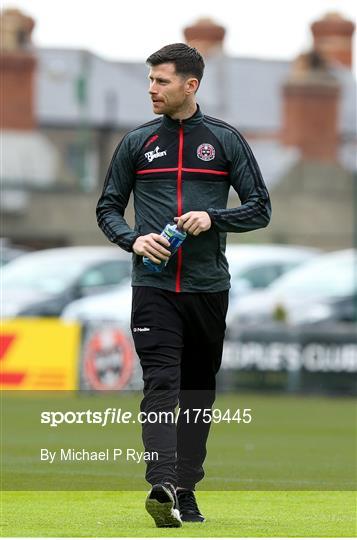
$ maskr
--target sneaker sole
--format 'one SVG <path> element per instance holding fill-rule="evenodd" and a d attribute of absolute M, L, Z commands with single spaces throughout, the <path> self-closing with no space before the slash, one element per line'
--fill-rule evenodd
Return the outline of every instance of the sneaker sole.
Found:
<path fill-rule="evenodd" d="M 178 528 L 182 526 L 182 522 L 180 518 L 179 510 L 174 508 L 174 502 L 170 500 L 171 501 L 165 502 L 161 502 L 153 498 L 150 498 L 151 492 L 147 498 L 145 505 L 147 512 L 151 515 L 154 520 L 157 527 L 160 528 Z M 168 495 L 166 496 L 171 499 L 169 492 L 163 487 L 163 491 Z"/>

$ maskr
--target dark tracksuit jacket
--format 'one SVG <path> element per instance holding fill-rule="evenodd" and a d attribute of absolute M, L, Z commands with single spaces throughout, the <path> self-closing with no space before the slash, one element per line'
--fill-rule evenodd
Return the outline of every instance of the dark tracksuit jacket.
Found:
<path fill-rule="evenodd" d="M 237 130 L 223 121 L 204 115 L 199 108 L 191 118 L 182 121 L 174 120 L 167 116 L 160 117 L 131 131 L 125 135 L 115 151 L 97 207 L 98 224 L 110 241 L 130 252 L 137 237 L 153 232 L 160 233 L 164 226 L 175 217 L 190 211 L 207 211 L 212 221 L 211 229 L 196 236 L 188 236 L 179 250 L 172 258 L 162 273 L 151 273 L 142 262 L 142 257 L 133 254 L 132 285 L 156 287 L 176 292 L 216 292 L 226 290 L 230 287 L 230 278 L 225 254 L 226 232 L 240 233 L 264 227 L 269 223 L 271 211 L 269 196 L 257 163 L 247 142 Z M 135 219 L 135 228 L 131 230 L 123 216 L 132 190 L 134 195 Z M 242 205 L 230 209 L 226 208 L 230 186 L 236 190 Z"/>

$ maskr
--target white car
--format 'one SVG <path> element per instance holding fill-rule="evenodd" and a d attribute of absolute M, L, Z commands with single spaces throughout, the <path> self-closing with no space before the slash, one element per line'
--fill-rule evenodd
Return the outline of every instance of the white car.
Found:
<path fill-rule="evenodd" d="M 101 294 L 78 300 L 71 303 L 64 309 L 61 318 L 68 321 L 77 321 L 83 323 L 97 322 L 104 323 L 117 323 L 123 328 L 128 329 L 130 325 L 132 290 L 130 280 L 126 280 L 122 285 L 111 291 Z"/>
<path fill-rule="evenodd" d="M 87 246 L 85 247 L 75 247 L 48 249 L 30 253 L 23 255 L 1 268 L 1 284 L 2 288 L 1 309 L 1 317 L 40 317 L 59 316 L 66 305 L 79 298 L 87 297 L 118 286 L 123 280 L 127 280 L 131 272 L 131 255 L 117 247 Z"/>
<path fill-rule="evenodd" d="M 266 245 L 227 245 L 226 253 L 230 269 L 232 286 L 231 293 L 232 299 L 247 293 L 251 291 L 264 288 L 280 275 L 314 257 L 320 252 L 316 249 L 292 246 Z M 66 320 L 72 320 L 84 322 L 116 322 L 127 329 L 130 325 L 131 303 L 131 291 L 130 280 L 118 288 L 107 293 L 90 297 L 73 302 L 66 307 L 62 315 Z"/>
<path fill-rule="evenodd" d="M 318 257 L 298 268 L 287 273 L 263 291 L 252 293 L 233 302 L 227 324 L 232 335 L 243 325 L 251 324 L 258 325 L 274 321 L 283 321 L 293 324 L 306 324 L 317 323 L 324 320 L 328 314 L 326 312 L 330 303 L 354 297 L 357 292 L 356 272 L 357 264 L 357 250 L 349 249 L 325 254 Z"/>
<path fill-rule="evenodd" d="M 226 250 L 226 254 L 229 265 L 229 269 L 231 276 L 231 286 L 230 295 L 231 301 L 250 292 L 265 289 L 274 281 L 285 273 L 302 264 L 321 253 L 319 249 L 297 246 L 266 244 L 254 244 L 248 245 L 228 244 Z"/>

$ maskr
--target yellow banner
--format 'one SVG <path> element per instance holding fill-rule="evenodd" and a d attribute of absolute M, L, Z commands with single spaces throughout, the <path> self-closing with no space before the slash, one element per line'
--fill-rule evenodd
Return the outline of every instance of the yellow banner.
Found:
<path fill-rule="evenodd" d="M 27 319 L 4 320 L 1 325 L 0 338 L 0 379 L 2 389 L 25 390 L 73 390 L 78 388 L 78 363 L 80 355 L 80 326 L 72 323 L 66 323 L 58 319 Z"/>

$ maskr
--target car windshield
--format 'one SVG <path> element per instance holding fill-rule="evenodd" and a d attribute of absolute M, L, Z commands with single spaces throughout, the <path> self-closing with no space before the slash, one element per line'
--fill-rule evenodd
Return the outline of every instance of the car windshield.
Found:
<path fill-rule="evenodd" d="M 80 274 L 84 267 L 83 261 L 73 259 L 64 261 L 57 258 L 25 257 L 13 262 L 2 269 L 2 287 L 4 291 L 30 289 L 41 293 L 58 294 L 65 290 Z"/>
<path fill-rule="evenodd" d="M 320 259 L 306 265 L 283 276 L 276 282 L 271 285 L 268 290 L 275 294 L 306 295 L 328 297 L 337 297 L 352 294 L 356 289 L 356 273 L 354 270 L 354 264 L 353 256 L 342 255 L 339 257 L 334 255 L 334 257 L 327 257 L 326 260 Z"/>

